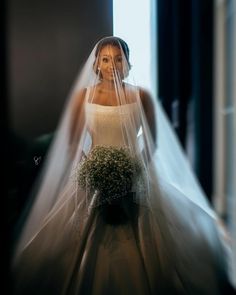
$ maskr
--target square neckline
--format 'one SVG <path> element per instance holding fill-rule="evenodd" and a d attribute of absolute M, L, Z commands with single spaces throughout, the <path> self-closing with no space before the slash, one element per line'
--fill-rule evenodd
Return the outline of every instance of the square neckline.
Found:
<path fill-rule="evenodd" d="M 115 106 L 109 105 L 104 105 L 96 103 L 92 103 L 86 102 L 87 105 L 95 106 L 99 107 L 110 108 L 127 107 L 128 106 L 137 105 L 138 103 L 136 102 L 130 103 L 119 105 L 113 105 Z"/>

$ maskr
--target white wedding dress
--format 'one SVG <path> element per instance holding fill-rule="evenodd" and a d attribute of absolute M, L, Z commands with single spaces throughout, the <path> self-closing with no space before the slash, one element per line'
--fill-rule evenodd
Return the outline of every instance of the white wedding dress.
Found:
<path fill-rule="evenodd" d="M 215 223 L 215 219 L 186 197 L 177 189 L 160 178 L 156 179 L 155 166 L 159 164 L 152 160 L 149 167 L 153 172 L 153 177 L 150 181 L 151 185 L 150 200 L 151 206 L 139 205 L 138 217 L 130 222 L 114 226 L 105 223 L 94 208 L 88 215 L 86 203 L 86 196 L 80 193 L 80 199 L 74 202 L 75 191 L 68 191 L 66 187 L 58 201 L 54 206 L 41 229 L 28 244 L 21 255 L 15 271 L 16 283 L 15 294 L 94 294 L 98 295 L 111 294 L 143 294 L 220 294 L 220 288 L 225 276 L 223 249 Z M 86 118 L 89 128 L 88 143 L 107 145 L 121 146 L 123 141 L 123 135 L 119 127 L 121 113 L 122 120 L 126 120 L 132 112 L 138 111 L 136 103 L 119 106 L 105 106 L 87 103 L 85 108 Z M 133 138 L 128 139 L 135 144 L 143 144 L 137 141 L 138 130 L 134 130 Z"/>

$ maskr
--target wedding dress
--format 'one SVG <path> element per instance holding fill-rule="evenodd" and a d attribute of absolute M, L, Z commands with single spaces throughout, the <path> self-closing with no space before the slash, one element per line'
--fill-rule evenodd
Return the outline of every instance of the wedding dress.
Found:
<path fill-rule="evenodd" d="M 49 232 L 52 236 L 63 221 L 68 219 L 65 214 L 73 216 L 73 209 L 72 199 L 68 200 L 62 207 L 39 232 L 25 249 L 22 258 L 24 264 L 20 267 L 18 277 L 21 294 L 132 294 L 157 294 L 159 290 L 165 294 L 218 294 L 223 253 L 218 238 L 213 219 L 199 207 L 187 199 L 182 197 L 180 192 L 163 181 L 159 183 L 153 183 L 152 190 L 156 197 L 156 203 L 152 204 L 151 213 L 145 206 L 141 209 L 138 220 L 134 223 L 115 226 L 104 223 L 95 212 L 87 218 L 86 213 L 85 198 L 81 204 L 72 223 L 65 225 L 71 227 L 67 235 L 63 237 L 63 241 L 57 241 L 59 246 L 57 252 L 51 251 L 45 240 Z M 86 115 L 88 119 L 90 132 L 95 144 L 114 145 L 120 146 L 123 141 L 119 126 L 119 108 L 122 108 L 123 121 L 127 119 L 131 112 L 139 111 L 136 104 L 129 104 L 121 106 L 105 106 L 87 103 L 86 108 Z M 164 207 L 169 209 L 163 213 L 160 207 L 161 202 L 165 203 Z M 46 255 L 47 260 L 43 261 Z"/>
<path fill-rule="evenodd" d="M 140 106 L 140 101 L 127 100 L 116 105 L 101 105 L 90 99 L 93 87 L 87 85 L 84 101 L 84 129 L 80 132 L 82 140 L 77 144 L 77 150 L 72 161 L 68 154 L 68 149 L 56 149 L 52 147 L 52 157 L 58 152 L 57 161 L 51 160 L 38 198 L 19 241 L 13 263 L 14 294 L 124 294 L 220 294 L 226 278 L 225 251 L 216 224 L 216 218 L 208 205 L 198 203 L 190 194 L 186 196 L 184 188 L 169 180 L 159 165 L 161 159 L 158 149 L 151 149 L 143 165 L 147 181 L 146 189 L 137 185 L 134 191 L 135 199 L 130 207 L 136 214 L 130 213 L 129 218 L 123 222 L 115 224 L 103 218 L 102 204 L 93 206 L 96 194 L 90 195 L 87 191 L 79 188 L 75 176 L 82 151 L 87 157 L 93 147 L 98 146 L 121 148 L 128 145 L 133 154 L 141 154 L 140 150 L 144 151 L 147 144 L 147 133 Z M 65 136 L 55 142 L 56 147 L 65 145 Z M 63 123 L 60 130 L 67 129 L 68 125 Z M 69 121 L 66 114 L 64 123 Z M 94 65 L 94 54 L 91 65 Z"/>

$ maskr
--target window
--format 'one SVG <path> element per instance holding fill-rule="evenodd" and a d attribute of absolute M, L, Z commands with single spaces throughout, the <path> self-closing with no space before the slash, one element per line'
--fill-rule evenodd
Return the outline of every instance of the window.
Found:
<path fill-rule="evenodd" d="M 136 84 L 145 87 L 155 94 L 156 94 L 157 69 L 152 64 L 157 64 L 156 59 L 157 54 L 156 45 L 156 26 L 155 22 L 156 18 L 156 0 L 113 0 L 113 21 L 114 35 L 123 39 L 128 43 L 130 50 L 130 60 L 132 67 L 131 72 L 135 71 Z"/>

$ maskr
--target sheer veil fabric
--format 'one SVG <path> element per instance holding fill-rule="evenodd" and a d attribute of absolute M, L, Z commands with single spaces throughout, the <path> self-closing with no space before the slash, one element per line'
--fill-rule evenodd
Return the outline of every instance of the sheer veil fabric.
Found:
<path fill-rule="evenodd" d="M 129 52 L 127 44 L 117 37 L 106 37 L 99 41 L 91 53 L 74 85 L 66 103 L 64 112 L 40 176 L 32 193 L 33 204 L 20 233 L 12 261 L 15 294 L 129 294 L 133 292 L 139 294 L 220 294 L 220 288 L 226 278 L 225 250 L 216 225 L 216 217 L 195 177 L 159 103 L 150 97 L 148 91 L 137 86 L 130 75 Z M 91 171 L 98 169 L 98 176 L 102 175 L 97 188 L 86 179 L 85 184 L 81 180 L 83 175 L 79 174 L 83 163 L 88 163 L 88 159 L 93 160 Z M 106 154 L 97 154 L 91 159 L 91 154 L 97 147 Z M 130 171 L 127 167 L 131 162 L 135 164 Z M 128 176 L 132 175 L 132 183 L 128 182 Z M 110 166 L 118 161 L 118 166 Z M 106 173 L 108 164 L 110 173 Z M 123 172 L 118 174 L 122 166 Z"/>

